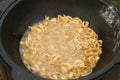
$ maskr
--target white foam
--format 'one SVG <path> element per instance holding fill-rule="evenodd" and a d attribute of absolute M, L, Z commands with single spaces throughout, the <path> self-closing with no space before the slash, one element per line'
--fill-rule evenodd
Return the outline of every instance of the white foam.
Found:
<path fill-rule="evenodd" d="M 100 12 L 103 17 L 108 24 L 110 28 L 107 30 L 113 31 L 112 34 L 113 32 L 112 36 L 114 37 L 113 41 L 114 39 L 114 46 L 113 50 L 115 54 L 118 50 L 120 46 L 120 17 L 116 11 L 113 6 L 106 6 L 108 7 L 104 7 Z"/>

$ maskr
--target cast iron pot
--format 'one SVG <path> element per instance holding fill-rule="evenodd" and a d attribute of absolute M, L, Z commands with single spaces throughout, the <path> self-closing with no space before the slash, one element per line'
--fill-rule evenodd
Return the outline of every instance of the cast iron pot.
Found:
<path fill-rule="evenodd" d="M 103 51 L 100 59 L 96 66 L 91 74 L 83 77 L 79 78 L 79 80 L 84 80 L 97 79 L 102 76 L 106 74 L 114 65 L 120 62 L 120 50 L 119 52 L 120 46 L 120 17 L 119 13 L 115 7 L 110 3 L 108 1 L 102 0 L 3 0 L 1 5 L 0 6 L 2 6 L 0 10 L 1 10 L 0 19 L 0 54 L 2 57 L 8 64 L 12 69 L 12 76 L 14 80 L 44 80 L 44 78 L 40 77 L 37 76 L 32 73 L 26 69 L 20 57 L 19 48 L 19 43 L 21 38 L 28 26 L 33 24 L 39 21 L 44 19 L 45 16 L 55 17 L 59 14 L 64 15 L 62 14 L 73 16 L 71 17 L 77 16 L 81 18 L 82 20 L 86 20 L 90 22 L 90 26 L 98 35 L 99 39 L 103 40 L 103 45 L 102 47 Z"/>

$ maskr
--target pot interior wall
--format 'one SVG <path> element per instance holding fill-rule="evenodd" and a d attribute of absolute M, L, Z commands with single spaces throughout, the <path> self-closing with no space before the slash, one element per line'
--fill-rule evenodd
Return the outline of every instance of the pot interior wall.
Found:
<path fill-rule="evenodd" d="M 103 40 L 103 47 L 102 45 L 103 51 L 101 57 L 101 58 L 98 63 L 96 68 L 94 69 L 93 73 L 103 68 L 109 64 L 116 54 L 113 51 L 114 43 L 112 38 L 111 33 L 109 30 L 109 26 L 101 16 L 100 14 L 100 10 L 102 7 L 104 5 L 97 0 L 59 0 L 34 0 L 28 1 L 30 0 L 25 0 L 23 1 L 9 12 L 4 21 L 1 30 L 1 38 L 3 47 L 6 53 L 16 65 L 21 66 L 23 69 L 24 67 L 24 66 L 20 57 L 19 48 L 19 42 L 26 29 L 28 28 L 28 26 L 33 24 L 40 20 L 43 20 L 45 16 L 55 17 L 59 14 L 63 14 L 73 16 L 71 17 L 77 16 L 81 18 L 82 20 L 86 20 L 90 22 L 90 26 L 98 35 L 99 39 Z"/>

